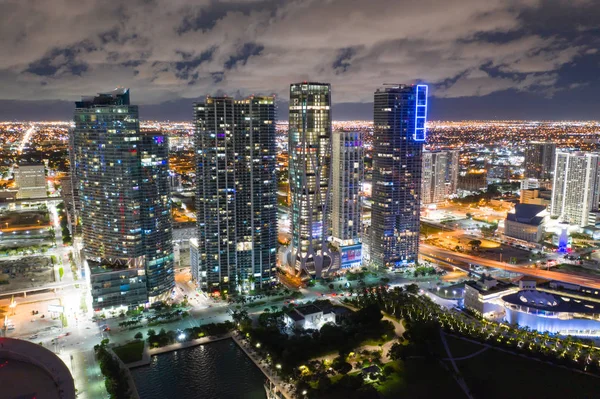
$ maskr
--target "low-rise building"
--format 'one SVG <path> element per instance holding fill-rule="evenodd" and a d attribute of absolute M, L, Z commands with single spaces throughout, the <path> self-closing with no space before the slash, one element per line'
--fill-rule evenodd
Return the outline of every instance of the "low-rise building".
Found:
<path fill-rule="evenodd" d="M 94 311 L 109 310 L 113 310 L 134 308 L 140 305 L 145 305 L 148 301 L 148 296 L 146 282 L 146 274 L 144 268 L 129 268 L 125 264 L 123 268 L 117 268 L 113 265 L 105 265 L 92 261 L 88 260 L 91 292 L 92 298 L 92 304 Z"/>
<path fill-rule="evenodd" d="M 600 336 L 600 303 L 588 301 L 561 293 L 557 294 L 533 289 L 526 289 L 502 297 L 506 313 L 506 322 L 528 327 L 539 332 L 550 332 L 548 333 L 577 336 L 591 336 L 596 337 Z"/>
<path fill-rule="evenodd" d="M 504 223 L 505 228 L 504 233 L 506 236 L 530 242 L 538 242 L 543 238 L 545 221 L 547 214 L 546 207 L 542 205 L 522 204 L 517 204 L 513 213 L 508 213 Z"/>
<path fill-rule="evenodd" d="M 529 189 L 522 189 L 520 192 L 520 203 L 524 204 L 539 205 L 544 205 L 547 209 L 550 205 L 552 192 L 550 190 L 538 188 L 531 188 Z"/>
<path fill-rule="evenodd" d="M 307 304 L 309 305 L 300 306 L 295 308 L 289 312 L 285 313 L 284 317 L 284 321 L 287 326 L 291 328 L 312 329 L 320 329 L 325 324 L 330 322 L 335 324 L 335 313 L 332 311 L 325 311 L 313 304 Z"/>
<path fill-rule="evenodd" d="M 502 317 L 504 313 L 504 308 L 501 300 L 502 296 L 518 291 L 515 286 L 501 282 L 490 277 L 484 277 L 477 281 L 470 281 L 465 283 L 464 300 L 464 306 L 468 309 L 486 318 L 493 319 Z"/>
<path fill-rule="evenodd" d="M 18 191 L 17 198 L 20 199 L 39 198 L 43 198 L 47 196 L 47 191 L 45 171 L 45 166 L 42 164 L 21 164 L 15 170 L 15 181 L 18 187 Z"/>

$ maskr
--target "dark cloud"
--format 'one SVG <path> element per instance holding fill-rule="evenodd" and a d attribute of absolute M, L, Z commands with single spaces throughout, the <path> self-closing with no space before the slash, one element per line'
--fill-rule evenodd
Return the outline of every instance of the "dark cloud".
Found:
<path fill-rule="evenodd" d="M 45 77 L 56 77 L 60 75 L 77 75 L 79 76 L 88 70 L 88 64 L 82 61 L 79 55 L 89 53 L 96 50 L 95 45 L 87 40 L 67 48 L 55 48 L 50 51 L 43 57 L 29 64 L 27 69 L 23 72 Z"/>
<path fill-rule="evenodd" d="M 600 7 L 595 0 L 424 0 L 420 1 L 370 0 L 132 0 L 125 2 L 109 2 L 102 0 L 60 0 L 41 2 L 6 0 L 0 2 L 0 100 L 76 100 L 80 95 L 104 91 L 115 86 L 128 86 L 140 105 L 164 104 L 200 98 L 207 94 L 275 94 L 285 100 L 290 82 L 305 80 L 332 82 L 336 105 L 334 117 L 346 120 L 350 114 L 366 115 L 375 88 L 385 82 L 425 82 L 431 85 L 432 105 L 439 104 L 458 113 L 484 114 L 482 107 L 513 97 L 513 102 L 531 110 L 570 109 L 575 102 L 566 100 L 574 95 L 589 96 L 586 103 L 593 103 L 600 86 L 598 75 L 600 38 Z M 432 109 L 431 116 L 447 114 Z M 455 103 L 464 104 L 466 109 L 453 107 Z M 22 108 L 32 110 L 32 102 Z M 516 113 L 515 107 L 504 106 Z"/>
<path fill-rule="evenodd" d="M 179 79 L 187 80 L 192 72 L 199 66 L 203 63 L 211 60 L 215 51 L 217 48 L 216 46 L 202 52 L 197 56 L 195 57 L 190 53 L 179 51 L 177 52 L 182 56 L 183 60 L 175 63 L 176 75 Z M 198 73 L 192 73 L 193 76 L 195 76 L 195 81 L 198 77 Z"/>
<path fill-rule="evenodd" d="M 254 43 L 244 43 L 239 51 L 235 54 L 229 57 L 229 58 L 224 65 L 225 69 L 232 69 L 238 65 L 246 65 L 246 63 L 250 57 L 260 55 L 263 50 L 264 50 L 264 46 Z"/>
<path fill-rule="evenodd" d="M 351 65 L 350 61 L 356 53 L 356 49 L 352 48 L 353 47 L 344 48 L 339 50 L 338 54 L 332 65 L 332 67 L 337 73 L 341 73 L 345 72 Z"/>

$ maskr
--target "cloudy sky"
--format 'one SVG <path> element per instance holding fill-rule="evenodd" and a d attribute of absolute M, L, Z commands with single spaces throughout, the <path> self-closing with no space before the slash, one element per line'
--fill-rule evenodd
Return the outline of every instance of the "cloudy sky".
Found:
<path fill-rule="evenodd" d="M 430 116 L 437 119 L 485 119 L 498 118 L 543 119 L 600 119 L 600 1 L 591 0 L 190 0 L 0 0 L 0 119 L 70 118 L 74 101 L 81 96 L 122 86 L 131 88 L 134 102 L 141 105 L 142 118 L 183 120 L 191 117 L 191 102 L 208 94 L 276 94 L 281 101 L 280 116 L 286 118 L 285 106 L 290 82 L 308 80 L 328 82 L 333 84 L 334 119 L 371 118 L 373 90 L 382 83 L 428 82 L 432 96 Z"/>

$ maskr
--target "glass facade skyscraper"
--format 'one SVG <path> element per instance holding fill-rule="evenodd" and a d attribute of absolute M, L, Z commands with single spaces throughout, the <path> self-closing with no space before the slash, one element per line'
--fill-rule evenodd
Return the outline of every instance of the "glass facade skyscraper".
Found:
<path fill-rule="evenodd" d="M 422 148 L 426 138 L 427 96 L 427 85 L 388 85 L 377 90 L 374 95 L 373 179 L 372 190 L 372 221 L 370 247 L 371 261 L 375 267 L 398 267 L 416 262 L 418 258 L 419 244 L 422 159 Z"/>
<path fill-rule="evenodd" d="M 318 277 L 330 267 L 332 263 L 327 247 L 327 239 L 330 235 L 331 203 L 329 185 L 331 178 L 331 150 L 332 130 L 331 107 L 331 85 L 322 83 L 304 82 L 290 85 L 288 145 L 289 159 L 289 179 L 291 199 L 290 214 L 292 237 L 288 254 L 288 264 L 301 273 Z"/>
<path fill-rule="evenodd" d="M 172 238 L 168 176 L 168 149 L 165 136 L 159 133 L 140 134 L 137 106 L 130 105 L 129 89 L 118 89 L 112 92 L 85 98 L 76 103 L 74 119 L 73 142 L 75 180 L 79 194 L 84 250 L 90 269 L 93 302 L 94 310 L 120 306 L 133 306 L 166 297 L 174 286 Z"/>
<path fill-rule="evenodd" d="M 556 149 L 556 144 L 551 142 L 531 142 L 526 146 L 524 165 L 525 170 L 524 173 L 526 179 L 530 178 L 542 180 L 551 180 L 553 177 Z"/>
<path fill-rule="evenodd" d="M 360 195 L 360 190 L 364 172 L 364 151 L 363 132 L 356 130 L 339 130 L 333 132 L 332 173 L 331 189 L 332 193 L 332 231 L 333 243 L 337 246 L 340 256 L 340 265 L 342 269 L 361 266 L 362 258 L 362 246 L 361 242 L 362 230 L 362 207 Z"/>
<path fill-rule="evenodd" d="M 274 282 L 277 252 L 277 185 L 275 173 L 276 158 L 275 139 L 275 102 L 273 97 L 252 97 L 241 100 L 225 97 L 208 97 L 205 102 L 194 104 L 196 131 L 196 155 L 197 219 L 198 237 L 196 253 L 197 264 L 192 264 L 192 275 L 203 290 L 210 293 L 229 293 L 235 290 L 246 292 L 256 287 L 263 287 Z"/>

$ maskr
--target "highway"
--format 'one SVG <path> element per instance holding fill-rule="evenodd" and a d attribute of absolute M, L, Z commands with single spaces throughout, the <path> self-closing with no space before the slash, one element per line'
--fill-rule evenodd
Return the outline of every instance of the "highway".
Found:
<path fill-rule="evenodd" d="M 433 256 L 444 260 L 449 259 L 491 268 L 501 269 L 522 274 L 550 280 L 554 280 L 593 288 L 600 289 L 600 277 L 591 276 L 587 276 L 579 274 L 570 274 L 564 273 L 518 266 L 465 254 L 442 249 L 428 244 L 420 243 L 420 253 L 425 256 Z"/>

